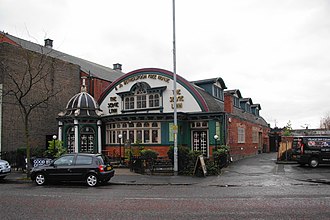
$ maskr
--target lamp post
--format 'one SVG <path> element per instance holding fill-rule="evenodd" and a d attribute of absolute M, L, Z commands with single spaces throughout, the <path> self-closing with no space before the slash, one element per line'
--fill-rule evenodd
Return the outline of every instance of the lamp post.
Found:
<path fill-rule="evenodd" d="M 56 134 L 55 136 L 54 134 L 52 138 L 53 138 L 54 155 L 58 152 L 56 152 L 57 150 L 56 149 L 55 142 L 57 138 Z"/>
<path fill-rule="evenodd" d="M 214 135 L 215 143 L 215 149 L 217 149 L 217 142 L 219 138 L 220 137 L 216 134 Z"/>
<path fill-rule="evenodd" d="M 118 134 L 119 143 L 120 151 L 120 165 L 122 165 L 122 155 L 121 144 L 122 134 Z"/>

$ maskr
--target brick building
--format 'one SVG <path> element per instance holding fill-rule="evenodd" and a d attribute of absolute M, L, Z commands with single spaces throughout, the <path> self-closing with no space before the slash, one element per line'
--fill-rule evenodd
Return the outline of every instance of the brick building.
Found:
<path fill-rule="evenodd" d="M 225 111 L 227 115 L 228 119 L 227 145 L 231 146 L 231 153 L 238 159 L 247 155 L 264 152 L 269 152 L 269 139 L 268 134 L 270 129 L 264 119 L 259 115 L 261 108 L 260 104 L 254 104 L 251 98 L 243 98 L 239 90 L 235 90 L 227 90 L 224 94 L 225 98 L 224 99 Z"/>
<path fill-rule="evenodd" d="M 80 91 L 82 79 L 85 79 L 89 93 L 98 98 L 105 88 L 113 81 L 120 76 L 123 75 L 120 64 L 115 64 L 113 69 L 72 56 L 53 49 L 53 41 L 49 39 L 45 39 L 45 45 L 41 45 L 21 39 L 6 33 L 0 31 L 0 127 L 0 152 L 11 151 L 21 147 L 25 147 L 24 138 L 24 129 L 22 117 L 17 100 L 13 97 L 13 93 L 6 94 L 13 86 L 13 82 L 9 76 L 14 74 L 20 81 L 28 69 L 32 75 L 37 75 L 39 70 L 44 77 L 43 83 L 37 83 L 27 97 L 26 103 L 31 103 L 48 90 L 55 91 L 56 96 L 50 98 L 45 104 L 41 105 L 33 111 L 29 121 L 30 125 L 30 141 L 31 147 L 39 147 L 46 148 L 48 140 L 51 140 L 53 135 L 57 133 L 57 119 L 58 113 L 64 109 L 69 99 Z"/>
<path fill-rule="evenodd" d="M 190 82 L 178 75 L 176 94 L 177 98 L 178 130 L 178 144 L 203 153 L 205 157 L 211 157 L 213 148 L 219 145 L 229 145 L 234 160 L 253 155 L 269 150 L 268 139 L 269 126 L 259 113 L 261 109 L 260 104 L 253 104 L 252 98 L 243 98 L 238 90 L 228 90 L 222 78 L 215 78 Z M 102 123 L 102 146 L 103 152 L 111 156 L 124 155 L 127 147 L 140 146 L 157 151 L 160 156 L 166 156 L 170 146 L 174 145 L 173 132 L 173 74 L 167 70 L 150 68 L 137 70 L 128 73 L 114 81 L 103 94 L 99 100 L 100 108 L 103 112 L 101 119 Z"/>
<path fill-rule="evenodd" d="M 127 147 L 141 146 L 158 151 L 160 156 L 166 156 L 170 146 L 173 146 L 173 73 L 160 69 L 144 69 L 136 70 L 126 74 L 122 73 L 120 64 L 115 64 L 113 69 L 109 68 L 57 51 L 52 48 L 52 41 L 46 38 L 44 46 L 20 39 L 4 33 L 0 33 L 0 57 L 2 65 L 0 83 L 3 98 L 0 102 L 1 116 L 1 142 L 0 151 L 8 151 L 24 146 L 22 121 L 18 106 L 12 97 L 3 95 L 11 85 L 6 73 L 9 67 L 22 74 L 27 67 L 25 55 L 29 54 L 36 59 L 45 58 L 47 65 L 47 88 L 61 91 L 45 105 L 36 110 L 31 118 L 31 145 L 45 147 L 55 132 L 67 149 L 73 152 L 103 152 L 111 156 L 124 155 Z M 269 128 L 267 123 L 260 115 L 261 105 L 253 103 L 252 98 L 243 98 L 239 90 L 228 90 L 221 77 L 190 82 L 178 75 L 176 92 L 178 115 L 178 145 L 200 151 L 207 157 L 212 156 L 212 149 L 218 145 L 227 145 L 231 147 L 231 154 L 235 160 L 269 150 L 268 136 Z M 43 92 L 36 87 L 36 92 L 31 93 L 31 98 L 36 97 Z"/>

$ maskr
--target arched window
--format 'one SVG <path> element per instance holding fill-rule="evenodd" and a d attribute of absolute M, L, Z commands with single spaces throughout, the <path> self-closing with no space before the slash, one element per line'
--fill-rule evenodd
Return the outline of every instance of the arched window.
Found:
<path fill-rule="evenodd" d="M 142 83 L 138 83 L 135 90 L 135 94 L 137 101 L 137 108 L 146 108 L 146 100 L 147 88 L 146 84 Z"/>
<path fill-rule="evenodd" d="M 160 104 L 159 100 L 160 98 L 159 94 L 155 93 L 157 94 L 150 94 L 149 97 L 149 107 L 159 107 L 159 102 Z"/>
<path fill-rule="evenodd" d="M 160 95 L 159 94 L 155 94 L 154 97 L 154 107 L 159 107 L 160 105 L 160 100 L 159 102 L 160 98 Z"/>
<path fill-rule="evenodd" d="M 161 93 L 166 87 L 159 89 L 160 88 L 152 89 L 147 83 L 143 82 L 139 82 L 135 84 L 134 84 L 129 92 L 124 92 L 122 95 L 124 103 L 124 110 L 138 110 L 143 111 L 144 109 L 151 108 L 156 108 L 160 107 L 161 103 L 160 98 L 161 100 Z"/>

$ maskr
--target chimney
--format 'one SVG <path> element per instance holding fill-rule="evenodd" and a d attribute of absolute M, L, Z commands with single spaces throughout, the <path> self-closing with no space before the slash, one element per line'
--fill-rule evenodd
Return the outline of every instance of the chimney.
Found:
<path fill-rule="evenodd" d="M 48 38 L 49 39 L 45 39 L 44 41 L 45 43 L 45 47 L 50 48 L 54 47 L 53 46 L 53 40 L 52 40 Z"/>
<path fill-rule="evenodd" d="M 116 63 L 117 64 L 113 64 L 113 69 L 117 71 L 122 71 L 122 64 Z"/>

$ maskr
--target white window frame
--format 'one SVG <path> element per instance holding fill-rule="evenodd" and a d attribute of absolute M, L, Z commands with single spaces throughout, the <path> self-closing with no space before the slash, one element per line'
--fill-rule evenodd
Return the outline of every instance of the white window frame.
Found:
<path fill-rule="evenodd" d="M 138 122 L 130 123 L 130 127 L 128 122 L 124 122 L 120 123 L 110 123 L 106 125 L 106 144 L 119 144 L 118 134 L 122 134 L 123 138 L 122 142 L 126 140 L 123 139 L 125 138 L 123 134 L 124 133 L 126 134 L 126 139 L 130 139 L 132 143 L 136 143 L 138 141 L 142 144 L 160 144 L 161 142 L 161 133 L 160 122 Z M 141 135 L 140 136 L 142 140 L 138 140 L 138 135 Z M 133 138 L 131 139 L 129 134 L 133 134 Z M 138 127 L 136 126 L 141 123 L 141 126 Z M 145 137 L 146 134 L 150 135 L 148 136 L 150 137 Z M 128 126 L 123 126 L 121 125 L 125 124 Z M 156 139 L 155 140 L 154 134 L 156 135 Z M 138 133 L 138 131 L 141 131 L 141 133 Z"/>
<path fill-rule="evenodd" d="M 238 127 L 238 143 L 245 143 L 245 128 L 243 127 Z"/>

